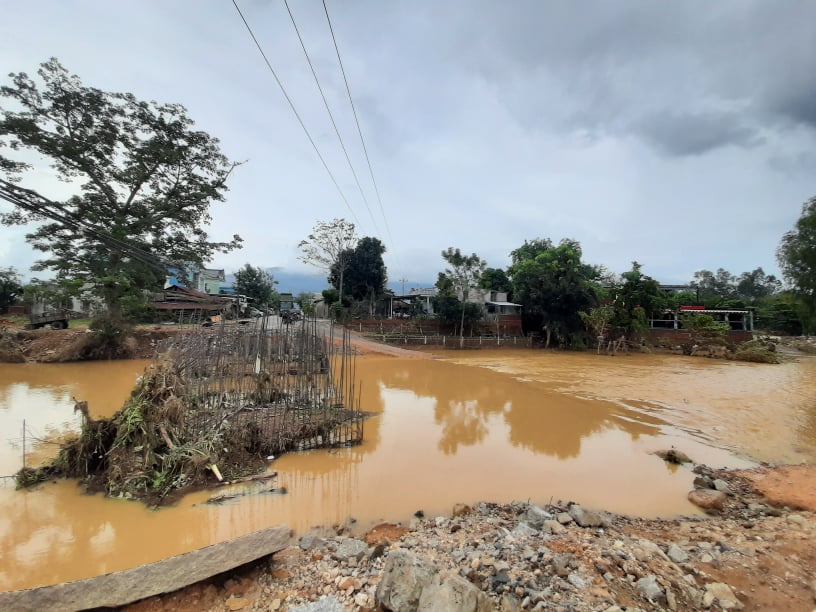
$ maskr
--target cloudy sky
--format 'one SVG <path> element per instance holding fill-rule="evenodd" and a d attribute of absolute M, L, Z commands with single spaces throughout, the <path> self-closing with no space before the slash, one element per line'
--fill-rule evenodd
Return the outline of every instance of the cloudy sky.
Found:
<path fill-rule="evenodd" d="M 611 2 L 462 0 L 436 1 L 326 0 L 382 198 L 382 210 L 373 191 L 320 0 L 289 1 L 368 200 L 366 207 L 346 163 L 282 0 L 237 0 L 347 198 L 347 208 L 315 154 L 229 0 L 110 2 L 95 0 L 19 2 L 1 0 L 0 72 L 35 72 L 39 63 L 54 55 L 87 84 L 109 91 L 130 91 L 140 98 L 185 104 L 198 127 L 219 138 L 228 157 L 246 162 L 231 177 L 227 203 L 214 206 L 211 236 L 224 240 L 236 232 L 246 240 L 244 250 L 216 258 L 212 265 L 233 270 L 245 263 L 308 271 L 297 259 L 297 246 L 318 219 L 349 218 L 362 234 L 383 239 L 391 280 L 432 281 L 444 265 L 439 252 L 451 246 L 478 253 L 493 267 L 506 267 L 510 250 L 535 237 L 578 239 L 588 261 L 621 273 L 636 259 L 650 275 L 666 283 L 688 281 L 696 269 L 725 267 L 736 274 L 759 266 L 776 273 L 774 252 L 782 234 L 793 226 L 804 201 L 816 193 L 816 4 L 809 0 L 656 2 L 652 0 Z M 25 243 L 23 228 L 0 229 L 0 264 L 26 271 L 37 256 Z M 22 184 L 45 191 L 54 188 L 40 170 Z"/>

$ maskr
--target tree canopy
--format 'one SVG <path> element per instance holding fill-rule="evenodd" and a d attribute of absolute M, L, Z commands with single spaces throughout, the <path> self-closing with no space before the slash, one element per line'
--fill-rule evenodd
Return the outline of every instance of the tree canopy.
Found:
<path fill-rule="evenodd" d="M 816 321 L 816 197 L 813 197 L 803 205 L 802 212 L 793 229 L 784 235 L 777 251 L 777 258 L 784 277 L 805 305 L 807 312 L 807 334 L 814 330 Z"/>
<path fill-rule="evenodd" d="M 588 310 L 597 304 L 599 269 L 582 261 L 582 252 L 579 242 L 566 238 L 555 247 L 550 240 L 536 239 L 511 252 L 512 263 L 509 272 L 513 285 L 514 299 L 524 305 L 524 315 L 527 325 L 545 331 L 548 347 L 552 336 L 564 347 L 582 343 L 579 337 L 585 331 L 579 312 Z"/>
<path fill-rule="evenodd" d="M 620 333 L 629 334 L 636 332 L 642 332 L 648 319 L 653 317 L 667 305 L 667 298 L 660 290 L 659 282 L 642 273 L 642 265 L 634 260 L 631 270 L 621 274 L 620 281 L 607 289 L 609 300 L 613 309 L 613 313 L 610 324 Z"/>
<path fill-rule="evenodd" d="M 467 307 L 471 289 L 478 287 L 482 275 L 486 267 L 486 262 L 475 253 L 468 255 L 463 255 L 459 248 L 450 247 L 440 254 L 448 265 L 444 274 L 440 273 L 437 284 L 441 291 L 443 287 L 450 291 L 458 293 L 455 297 L 459 300 L 461 309 L 460 318 L 460 338 L 463 337 L 464 324 L 467 318 L 473 318 L 477 313 L 473 307 Z M 451 299 L 454 295 L 441 295 L 439 300 L 435 302 L 435 309 L 450 310 L 453 303 Z M 482 315 L 480 307 L 478 314 Z M 442 316 L 447 319 L 447 314 Z"/>
<path fill-rule="evenodd" d="M 279 301 L 275 287 L 277 283 L 272 275 L 260 267 L 254 267 L 247 263 L 236 272 L 233 287 L 237 294 L 245 295 L 253 300 L 256 305 L 263 305 L 275 307 Z"/>
<path fill-rule="evenodd" d="M 342 218 L 336 218 L 327 222 L 318 219 L 311 234 L 297 246 L 302 251 L 298 259 L 310 265 L 317 267 L 327 273 L 329 283 L 331 281 L 331 269 L 336 267 L 340 279 L 336 287 L 340 292 L 340 298 L 342 298 L 343 277 L 348 266 L 348 253 L 358 243 L 354 224 Z"/>
<path fill-rule="evenodd" d="M 330 269 L 329 280 L 332 285 L 339 290 L 342 281 L 342 294 L 349 296 L 358 301 L 367 300 L 373 301 L 383 293 L 387 279 L 387 269 L 382 259 L 387 247 L 378 239 L 373 237 L 362 237 L 353 249 L 346 249 Z"/>
<path fill-rule="evenodd" d="M 483 272 L 479 280 L 479 287 L 483 289 L 508 293 L 512 291 L 512 283 L 504 270 L 499 268 L 494 268 L 488 267 Z"/>
<path fill-rule="evenodd" d="M 221 152 L 218 140 L 195 128 L 183 105 L 141 101 L 129 93 L 106 92 L 85 85 L 53 58 L 39 67 L 39 83 L 23 72 L 12 75 L 12 84 L 0 87 L 0 152 L 26 150 L 39 154 L 49 162 L 55 176 L 75 189 L 72 197 L 55 202 L 30 189 L 14 185 L 31 167 L 27 163 L 0 154 L 0 195 L 16 204 L 16 209 L 0 218 L 4 224 L 41 223 L 27 238 L 33 248 L 47 254 L 33 269 L 55 271 L 58 278 L 79 278 L 92 285 L 93 291 L 104 299 L 110 312 L 117 313 L 122 298 L 160 285 L 170 265 L 183 271 L 208 261 L 214 253 L 240 248 L 241 239 L 237 235 L 227 242 L 211 242 L 205 228 L 210 221 L 210 204 L 224 200 L 227 178 L 236 165 Z"/>
<path fill-rule="evenodd" d="M 21 277 L 13 267 L 9 267 L 0 269 L 0 312 L 5 312 L 9 306 L 13 305 L 18 297 L 22 296 L 23 292 L 23 287 L 21 283 Z"/>

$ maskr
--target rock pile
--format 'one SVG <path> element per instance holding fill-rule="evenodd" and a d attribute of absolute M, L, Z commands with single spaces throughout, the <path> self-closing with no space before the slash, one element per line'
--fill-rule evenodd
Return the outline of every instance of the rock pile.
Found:
<path fill-rule="evenodd" d="M 700 516 L 673 520 L 634 519 L 590 510 L 573 503 L 541 506 L 530 503 L 458 505 L 450 516 L 414 519 L 409 526 L 380 525 L 364 538 L 307 534 L 296 545 L 274 556 L 268 568 L 258 569 L 254 579 L 255 590 L 214 603 L 209 609 L 284 610 L 319 612 L 350 610 L 422 610 L 447 611 L 594 610 L 612 612 L 639 610 L 670 610 L 813 609 L 816 595 L 816 521 L 811 513 L 771 507 L 743 483 L 724 472 L 701 471 L 700 476 L 723 481 L 731 494 L 716 518 Z"/>

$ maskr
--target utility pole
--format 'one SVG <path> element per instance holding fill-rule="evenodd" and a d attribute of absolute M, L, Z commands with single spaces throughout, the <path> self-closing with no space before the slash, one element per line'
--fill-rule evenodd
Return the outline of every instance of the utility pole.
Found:
<path fill-rule="evenodd" d="M 402 294 L 404 297 L 405 293 L 405 281 L 406 283 L 408 279 L 404 278 L 398 279 L 402 284 Z"/>

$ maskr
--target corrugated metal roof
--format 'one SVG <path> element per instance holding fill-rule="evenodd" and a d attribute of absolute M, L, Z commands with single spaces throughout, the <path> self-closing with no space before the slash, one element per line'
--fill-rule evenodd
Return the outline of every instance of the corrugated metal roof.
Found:
<path fill-rule="evenodd" d="M 485 303 L 498 306 L 521 306 L 523 305 L 519 304 L 503 301 L 489 301 Z"/>

